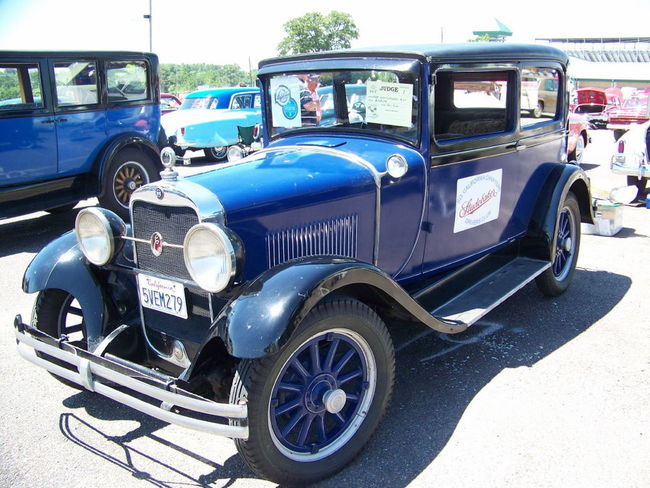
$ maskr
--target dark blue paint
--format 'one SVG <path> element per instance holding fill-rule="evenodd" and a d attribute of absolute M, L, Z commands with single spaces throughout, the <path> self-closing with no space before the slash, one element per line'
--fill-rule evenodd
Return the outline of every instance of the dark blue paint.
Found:
<path fill-rule="evenodd" d="M 293 451 L 307 454 L 316 452 L 331 444 L 343 433 L 359 413 L 360 404 L 367 390 L 366 386 L 369 379 L 368 368 L 365 355 L 356 342 L 344 335 L 336 333 L 326 333 L 311 339 L 293 353 L 279 374 L 271 394 L 270 417 L 273 433 L 283 446 Z M 340 412 L 328 412 L 324 403 L 325 393 L 338 389 L 343 390 L 346 395 L 345 405 Z"/>

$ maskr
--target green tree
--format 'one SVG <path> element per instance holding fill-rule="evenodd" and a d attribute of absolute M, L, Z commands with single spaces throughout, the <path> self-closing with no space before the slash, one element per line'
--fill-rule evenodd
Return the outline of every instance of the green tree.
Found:
<path fill-rule="evenodd" d="M 315 52 L 338 49 L 349 48 L 353 39 L 358 39 L 359 32 L 350 14 L 335 11 L 331 11 L 327 16 L 317 12 L 310 12 L 301 17 L 293 18 L 284 24 L 286 35 L 278 46 L 278 54 L 283 55 Z"/>
<path fill-rule="evenodd" d="M 199 86 L 219 87 L 236 86 L 241 83 L 250 85 L 251 81 L 251 74 L 242 70 L 237 64 L 227 65 L 216 65 L 201 63 L 197 64 L 160 64 L 160 88 L 162 92 L 175 93 L 185 93 L 195 91 Z"/>

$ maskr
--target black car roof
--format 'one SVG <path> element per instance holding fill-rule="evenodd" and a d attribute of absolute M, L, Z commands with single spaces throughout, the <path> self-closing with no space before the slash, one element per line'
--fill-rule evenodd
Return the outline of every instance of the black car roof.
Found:
<path fill-rule="evenodd" d="M 425 44 L 339 50 L 271 58 L 260 61 L 259 68 L 298 61 L 308 61 L 349 57 L 386 57 L 419 59 L 423 61 L 491 61 L 524 59 L 535 60 L 549 60 L 558 61 L 565 64 L 569 61 L 566 53 L 556 48 L 547 45 L 488 42 L 475 42 L 473 43 L 451 44 Z"/>
<path fill-rule="evenodd" d="M 144 57 L 157 58 L 156 54 L 147 52 L 127 51 L 106 51 L 84 50 L 83 51 L 73 50 L 41 51 L 0 51 L 0 57 L 7 58 L 19 58 L 23 57 L 27 58 L 68 57 L 81 57 L 85 56 L 102 57 Z"/>

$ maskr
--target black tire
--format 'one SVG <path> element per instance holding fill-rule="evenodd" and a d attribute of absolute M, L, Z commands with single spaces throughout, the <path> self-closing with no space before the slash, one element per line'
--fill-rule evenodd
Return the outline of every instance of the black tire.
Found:
<path fill-rule="evenodd" d="M 586 144 L 586 137 L 584 134 L 580 134 L 576 142 L 576 146 L 573 151 L 569 154 L 568 159 L 570 161 L 575 161 L 579 164 L 581 164 L 583 159 L 584 151 Z"/>
<path fill-rule="evenodd" d="M 204 154 L 206 158 L 211 161 L 220 161 L 226 158 L 228 150 L 228 146 L 217 146 L 219 147 L 204 148 Z"/>
<path fill-rule="evenodd" d="M 350 298 L 340 298 L 320 304 L 311 311 L 279 353 L 256 360 L 242 360 L 238 367 L 229 397 L 232 403 L 247 402 L 249 434 L 248 440 L 235 440 L 238 450 L 249 466 L 262 477 L 284 485 L 302 486 L 333 475 L 351 461 L 368 441 L 385 413 L 393 389 L 395 363 L 393 346 L 384 322 L 366 305 Z"/>
<path fill-rule="evenodd" d="M 125 220 L 129 220 L 129 201 L 132 194 L 140 186 L 159 179 L 159 172 L 151 158 L 145 152 L 135 149 L 124 149 L 110 162 L 102 178 L 102 189 L 99 199 L 100 205 L 116 213 Z"/>
<path fill-rule="evenodd" d="M 639 178 L 635 176 L 627 175 L 627 185 L 636 187 L 638 191 L 637 196 L 637 200 L 645 200 L 646 196 L 648 195 L 648 191 L 646 190 L 648 178 L 646 177 Z"/>
<path fill-rule="evenodd" d="M 66 335 L 72 344 L 82 349 L 87 350 L 87 338 L 83 316 L 81 309 L 73 296 L 64 291 L 56 289 L 47 289 L 39 292 L 32 312 L 31 325 L 44 333 L 56 338 Z M 84 389 L 79 385 L 69 381 L 52 373 L 54 378 L 67 385 L 79 389 Z M 36 353 L 42 357 L 61 366 L 67 367 L 66 363 L 41 353 Z"/>
<path fill-rule="evenodd" d="M 573 278 L 577 262 L 580 244 L 580 209 L 576 198 L 572 193 L 568 193 L 558 212 L 554 239 L 555 251 L 552 266 L 536 278 L 536 284 L 544 295 L 552 297 L 558 296 L 565 292 Z"/>

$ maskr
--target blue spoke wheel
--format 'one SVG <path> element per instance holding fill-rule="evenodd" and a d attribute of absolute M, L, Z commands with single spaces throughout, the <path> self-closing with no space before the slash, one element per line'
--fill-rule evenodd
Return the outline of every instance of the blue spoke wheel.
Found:
<path fill-rule="evenodd" d="M 236 441 L 238 449 L 251 468 L 264 477 L 282 484 L 303 485 L 330 476 L 349 463 L 372 435 L 387 407 L 394 379 L 394 351 L 387 329 L 375 312 L 361 302 L 346 297 L 319 304 L 312 310 L 278 354 L 255 360 L 243 360 L 239 366 L 232 389 L 230 401 L 237 403 L 244 401 L 248 404 L 249 439 Z"/>
<path fill-rule="evenodd" d="M 568 288 L 574 274 L 578 256 L 580 241 L 580 228 L 579 207 L 574 194 L 568 193 L 558 213 L 552 251 L 552 266 L 537 278 L 537 285 L 546 296 L 558 296 Z"/>

